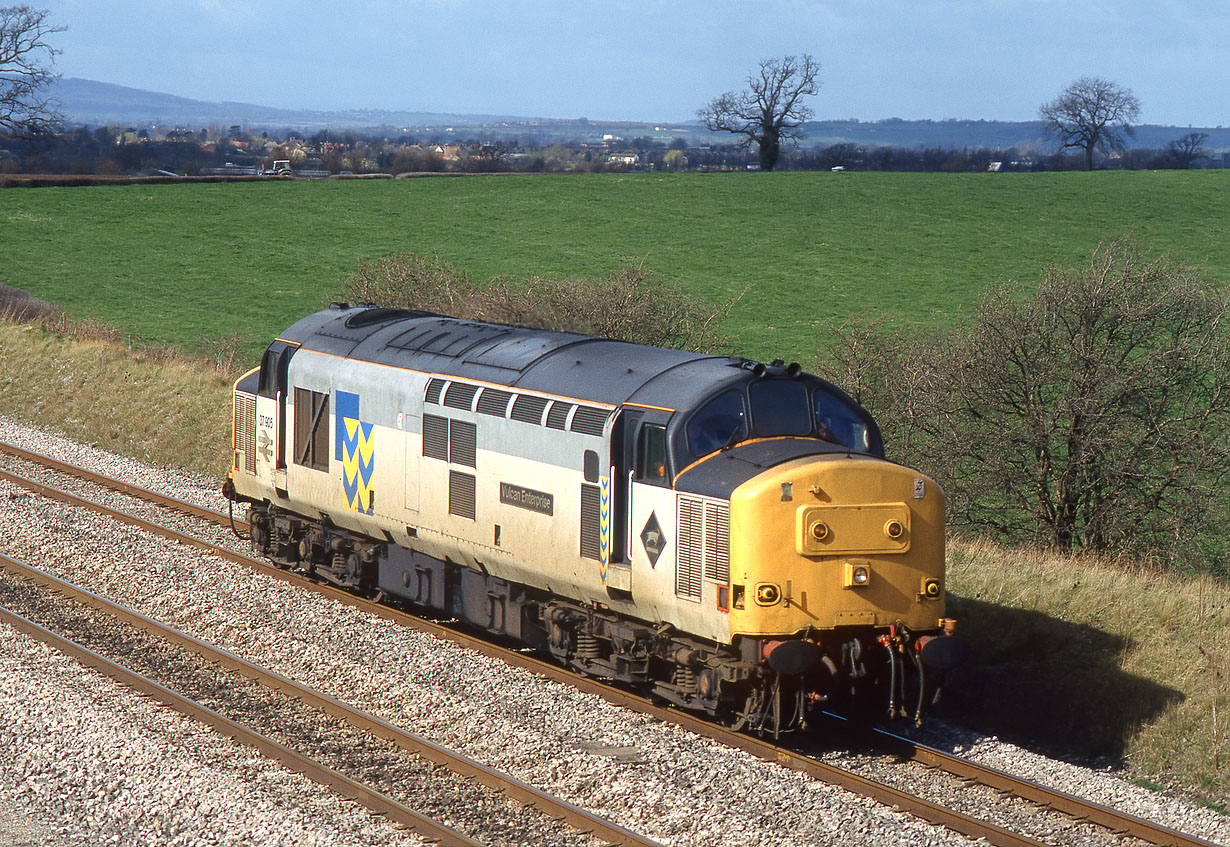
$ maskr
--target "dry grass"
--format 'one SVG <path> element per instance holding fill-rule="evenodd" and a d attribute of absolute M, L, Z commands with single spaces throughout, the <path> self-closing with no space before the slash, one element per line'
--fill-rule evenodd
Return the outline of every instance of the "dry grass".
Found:
<path fill-rule="evenodd" d="M 219 475 L 226 471 L 230 455 L 230 376 L 211 364 L 161 351 L 133 351 L 121 340 L 87 330 L 84 337 L 61 334 L 41 324 L 0 322 L 0 414 L 55 430 L 75 439 L 151 463 Z"/>
<path fill-rule="evenodd" d="M 1223 809 L 1230 804 L 1230 586 L 1209 577 L 1189 578 L 1143 568 L 1130 562 L 1002 548 L 992 544 L 958 539 L 950 543 L 949 588 L 955 595 L 951 605 L 974 652 L 970 666 L 953 681 L 947 709 L 966 723 L 1051 750 L 1114 764 L 1122 761 L 1135 776 L 1186 789 Z"/>

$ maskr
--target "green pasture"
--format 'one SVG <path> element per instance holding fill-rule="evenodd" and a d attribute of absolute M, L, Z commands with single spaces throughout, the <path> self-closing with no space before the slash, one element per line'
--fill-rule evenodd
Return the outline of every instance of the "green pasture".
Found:
<path fill-rule="evenodd" d="M 1210 280 L 1230 280 L 1230 240 L 1224 235 L 1230 209 L 1230 171 L 1019 174 L 794 173 L 511 176 L 365 181 L 317 181 L 0 189 L 0 281 L 54 302 L 76 317 L 99 317 L 144 342 L 205 349 L 222 336 L 237 334 L 253 356 L 280 328 L 320 306 L 342 277 L 362 260 L 397 251 L 433 253 L 482 279 L 495 275 L 600 275 L 625 262 L 642 262 L 660 276 L 716 304 L 748 289 L 725 325 L 742 353 L 759 358 L 812 359 L 825 345 L 826 326 L 855 314 L 880 315 L 897 322 L 939 325 L 969 316 L 987 285 L 1007 281 L 1030 285 L 1047 262 L 1077 263 L 1104 237 L 1133 231 L 1147 254 L 1165 252 L 1203 268 Z"/>

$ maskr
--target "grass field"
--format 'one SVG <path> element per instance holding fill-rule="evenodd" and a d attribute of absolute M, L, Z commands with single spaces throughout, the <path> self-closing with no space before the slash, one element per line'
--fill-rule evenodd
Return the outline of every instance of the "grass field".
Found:
<path fill-rule="evenodd" d="M 716 303 L 753 286 L 733 310 L 725 328 L 743 353 L 760 358 L 814 359 L 830 323 L 859 312 L 928 325 L 961 319 L 975 308 L 987 284 L 1009 281 L 1032 284 L 1046 262 L 1077 263 L 1105 236 L 1134 231 L 1147 253 L 1166 252 L 1201 267 L 1212 280 L 1230 281 L 1230 242 L 1222 233 L 1230 212 L 1230 172 L 975 174 L 817 173 L 545 176 L 10 189 L 0 191 L 0 281 L 58 304 L 77 317 L 97 317 L 146 342 L 200 348 L 235 333 L 252 356 L 280 329 L 317 307 L 359 261 L 395 251 L 434 253 L 476 276 L 601 275 L 626 261 L 640 261 L 669 281 Z"/>

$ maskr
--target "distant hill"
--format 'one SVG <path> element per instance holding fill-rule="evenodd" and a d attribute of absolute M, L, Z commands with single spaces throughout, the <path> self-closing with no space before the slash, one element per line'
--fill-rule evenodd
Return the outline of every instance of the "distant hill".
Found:
<path fill-rule="evenodd" d="M 660 140 L 683 136 L 692 143 L 728 143 L 733 137 L 727 134 L 711 134 L 698 122 L 608 122 L 584 119 L 550 119 L 497 115 L 440 113 L 387 110 L 295 110 L 237 102 L 207 102 L 84 79 L 70 78 L 57 81 L 52 91 L 70 122 L 94 126 L 116 124 L 139 126 L 159 125 L 198 128 L 209 124 L 242 125 L 254 131 L 292 129 L 311 132 L 323 129 L 447 131 L 535 136 L 543 140 L 588 140 L 610 135 L 627 139 L 644 135 Z M 1049 147 L 1039 121 L 1010 122 L 978 120 L 907 120 L 893 118 L 877 121 L 839 120 L 813 121 L 805 125 L 804 146 L 849 142 L 865 146 L 884 145 L 909 148 L 924 147 L 965 148 Z M 1137 127 L 1135 146 L 1158 147 L 1191 131 L 1205 132 L 1209 135 L 1207 146 L 1215 150 L 1230 150 L 1230 128 L 1187 128 L 1145 125 Z"/>
<path fill-rule="evenodd" d="M 290 127 L 316 129 L 452 125 L 455 121 L 467 124 L 492 123 L 515 119 L 485 115 L 464 115 L 384 110 L 295 110 L 229 101 L 209 102 L 100 82 L 67 77 L 55 83 L 50 93 L 62 102 L 64 114 L 71 123 L 91 125 L 130 124 L 138 126 L 154 124 L 199 127 L 214 123 L 225 125 L 246 125 L 255 129 L 268 129 Z"/>

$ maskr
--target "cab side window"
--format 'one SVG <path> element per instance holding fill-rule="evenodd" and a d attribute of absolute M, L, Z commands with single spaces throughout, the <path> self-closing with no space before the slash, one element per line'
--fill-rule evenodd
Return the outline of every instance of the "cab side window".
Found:
<path fill-rule="evenodd" d="M 655 485 L 670 486 L 667 473 L 666 428 L 655 424 L 642 424 L 638 432 L 635 474 L 637 481 Z"/>

